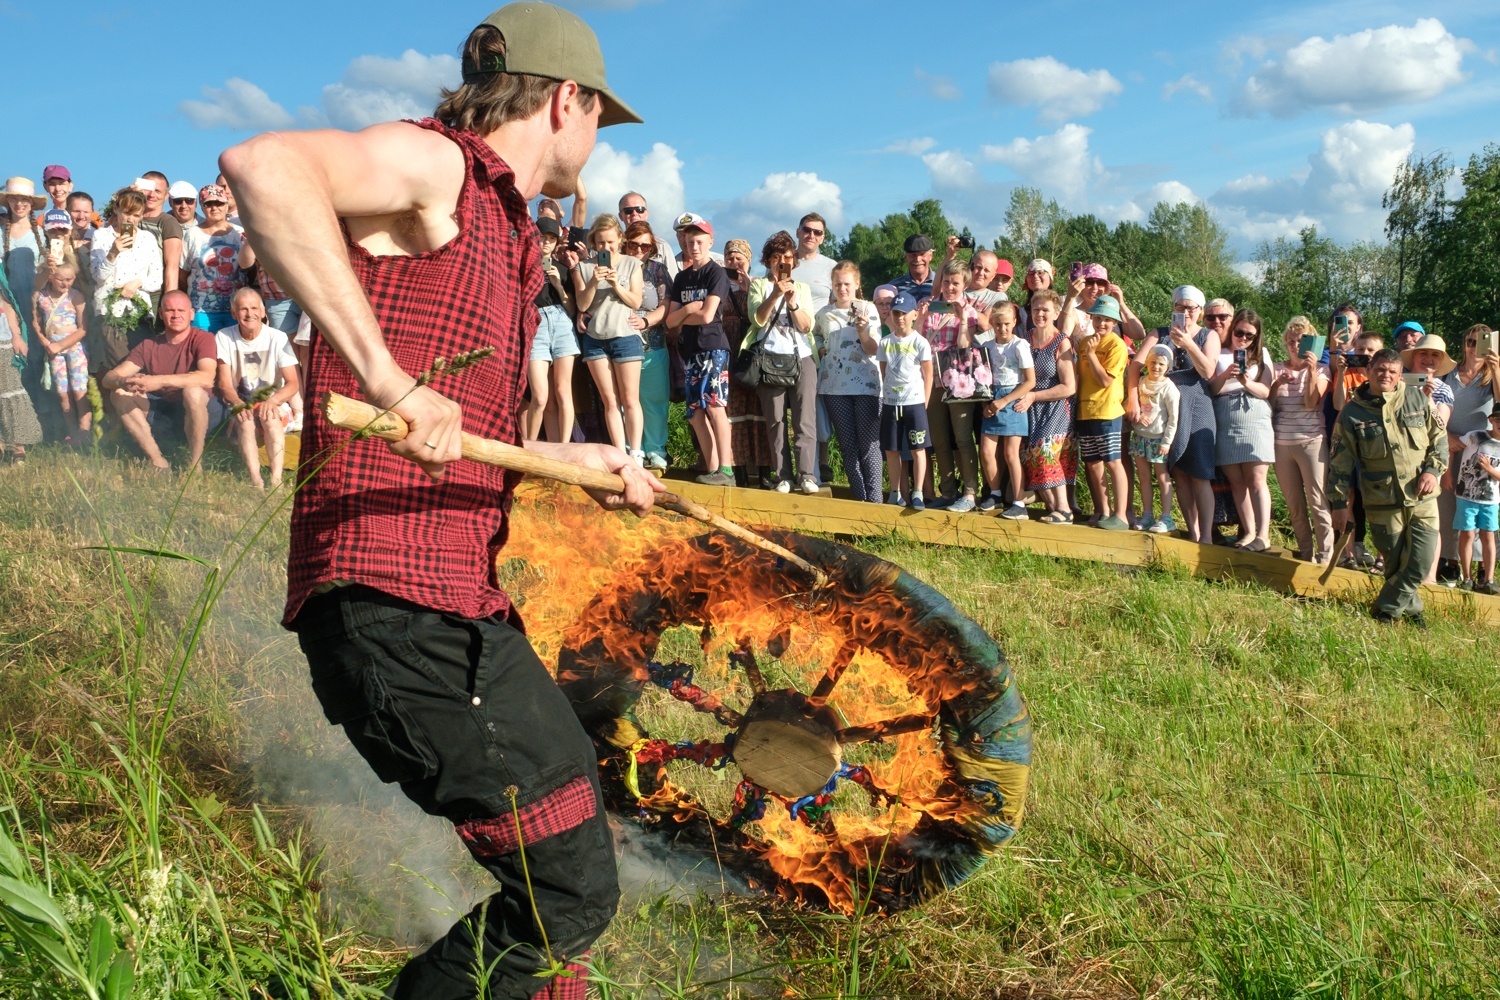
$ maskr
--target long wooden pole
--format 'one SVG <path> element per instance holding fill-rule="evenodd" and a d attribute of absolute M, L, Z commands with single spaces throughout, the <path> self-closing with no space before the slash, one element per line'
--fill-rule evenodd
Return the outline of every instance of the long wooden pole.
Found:
<path fill-rule="evenodd" d="M 462 454 L 465 459 L 594 490 L 623 494 L 625 482 L 620 476 L 546 457 L 509 444 L 484 438 L 465 432 L 462 437 Z M 824 572 L 793 552 L 711 511 L 698 503 L 668 492 L 653 495 L 656 506 L 699 521 L 789 562 L 808 574 L 820 590 L 828 581 Z M 322 404 L 324 414 L 331 424 L 351 431 L 364 432 L 387 441 L 401 441 L 408 435 L 408 426 L 398 414 L 334 393 L 329 393 Z"/>

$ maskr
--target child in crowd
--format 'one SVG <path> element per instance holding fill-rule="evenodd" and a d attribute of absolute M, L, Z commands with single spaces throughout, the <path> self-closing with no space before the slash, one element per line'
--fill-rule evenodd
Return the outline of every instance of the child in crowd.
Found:
<path fill-rule="evenodd" d="M 818 392 L 835 430 L 854 500 L 881 503 L 881 449 L 879 435 L 881 400 L 881 373 L 875 355 L 879 349 L 880 334 L 876 313 L 869 303 L 857 300 L 861 273 L 855 263 L 843 260 L 831 270 L 831 300 L 815 317 L 814 335 L 820 354 Z"/>
<path fill-rule="evenodd" d="M 24 462 L 27 446 L 39 443 L 43 438 L 38 418 L 22 382 L 18 365 L 27 357 L 27 345 L 18 316 L 7 301 L 8 287 L 0 270 L 0 283 L 6 294 L 0 294 L 0 447 L 7 450 L 12 461 L 18 463 Z"/>
<path fill-rule="evenodd" d="M 64 418 L 70 427 L 69 442 L 74 434 L 82 435 L 92 428 L 92 410 L 87 399 L 89 368 L 83 340 L 87 333 L 87 300 L 74 286 L 78 271 L 74 264 L 64 260 L 51 268 L 48 280 L 33 295 L 33 328 L 41 333 L 41 344 L 50 359 L 51 376 Z"/>
<path fill-rule="evenodd" d="M 1026 506 L 1020 500 L 1024 484 L 1021 462 L 1021 445 L 1029 430 L 1029 421 L 1025 412 L 1017 411 L 1014 406 L 1035 387 L 1035 372 L 1029 344 L 1016 334 L 1019 318 L 1018 308 L 1010 301 L 999 301 L 989 310 L 989 323 L 994 339 L 983 345 L 994 381 L 994 399 L 982 407 L 980 458 L 987 494 L 977 507 L 982 511 L 992 511 L 1003 502 L 999 456 L 1003 452 L 1011 503 L 1000 516 L 1018 520 L 1027 518 Z M 966 330 L 958 338 L 959 347 L 968 347 L 969 335 Z"/>
<path fill-rule="evenodd" d="M 1325 408 L 1325 431 L 1331 436 L 1332 426 L 1337 414 L 1356 390 L 1368 380 L 1367 367 L 1370 358 L 1384 347 L 1383 337 L 1378 331 L 1362 331 L 1352 336 L 1339 333 L 1336 328 L 1329 346 L 1330 389 L 1327 398 L 1331 401 Z M 1354 538 L 1350 549 L 1341 562 L 1342 567 L 1354 569 L 1369 568 L 1383 573 L 1383 564 L 1364 544 L 1366 525 L 1363 506 L 1357 486 L 1351 490 L 1349 501 L 1354 529 Z"/>
<path fill-rule="evenodd" d="M 1080 457 L 1084 462 L 1095 512 L 1088 523 L 1106 530 L 1128 530 L 1129 486 L 1122 457 L 1125 374 L 1131 353 L 1118 333 L 1121 317 L 1118 302 L 1111 295 L 1100 295 L 1088 313 L 1093 323 L 1094 332 L 1078 339 L 1079 402 L 1077 434 Z M 1114 489 L 1114 500 L 1111 504 L 1105 480 L 1107 471 Z"/>
<path fill-rule="evenodd" d="M 974 338 L 983 328 L 983 317 L 968 300 L 964 291 L 973 274 L 965 262 L 949 259 L 934 280 L 934 295 L 919 306 L 917 322 L 920 333 L 930 343 L 938 371 L 927 406 L 933 454 L 935 492 L 941 495 L 940 505 L 959 513 L 975 510 L 978 487 L 977 454 L 974 431 L 979 403 L 972 400 L 979 388 L 988 396 L 990 386 L 977 386 L 973 373 L 973 338 L 968 350 L 954 350 L 960 331 Z M 955 473 L 953 455 L 958 452 L 958 468 Z"/>
<path fill-rule="evenodd" d="M 878 355 L 883 385 L 880 430 L 882 447 L 886 454 L 891 490 L 888 502 L 900 506 L 910 505 L 913 510 L 925 510 L 922 488 L 926 473 L 929 428 L 925 402 L 930 396 L 933 380 L 933 352 L 927 339 L 916 334 L 914 316 L 918 304 L 909 292 L 899 292 L 889 306 L 889 319 L 892 332 L 881 340 Z M 910 448 L 912 473 L 909 501 L 902 496 L 907 470 L 901 454 L 903 448 Z"/>
<path fill-rule="evenodd" d="M 1136 387 L 1137 419 L 1133 421 L 1129 447 L 1135 466 L 1142 499 L 1142 513 L 1136 524 L 1136 529 L 1165 535 L 1176 529 L 1172 518 L 1173 484 L 1166 462 L 1177 428 L 1180 409 L 1180 391 L 1166 375 L 1173 362 L 1173 349 L 1165 344 L 1157 344 L 1146 355 L 1143 374 Z M 1161 517 L 1157 520 L 1153 511 L 1153 474 L 1161 495 Z"/>
<path fill-rule="evenodd" d="M 686 412 L 708 469 L 695 480 L 706 485 L 735 486 L 733 453 L 727 407 L 729 396 L 729 347 L 722 316 L 733 293 L 726 270 L 711 258 L 710 251 L 714 241 L 712 224 L 695 213 L 685 213 L 674 224 L 683 250 L 683 267 L 673 280 L 666 322 L 670 337 L 674 331 L 685 368 Z"/>
<path fill-rule="evenodd" d="M 1488 415 L 1488 427 L 1460 436 L 1464 449 L 1457 464 L 1457 473 L 1451 480 L 1455 495 L 1455 512 L 1454 525 L 1458 532 L 1460 587 L 1489 595 L 1500 594 L 1495 581 L 1496 553 L 1496 533 L 1500 528 L 1500 407 Z M 1471 557 L 1476 534 L 1480 542 L 1483 578 L 1476 581 L 1473 576 Z"/>

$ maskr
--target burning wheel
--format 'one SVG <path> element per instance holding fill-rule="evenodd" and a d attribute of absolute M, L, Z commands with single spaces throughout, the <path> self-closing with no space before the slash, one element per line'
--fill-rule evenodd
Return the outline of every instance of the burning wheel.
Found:
<path fill-rule="evenodd" d="M 893 910 L 962 883 L 1014 835 L 1022 819 L 1031 755 L 1030 717 L 996 642 L 941 595 L 888 562 L 836 544 L 780 532 L 775 540 L 829 573 L 830 585 L 817 593 L 798 592 L 795 571 L 774 557 L 717 533 L 665 542 L 639 568 L 594 599 L 561 638 L 557 675 L 581 720 L 607 755 L 603 772 L 615 808 L 638 810 L 643 819 L 738 854 L 739 867 L 767 869 L 782 894 L 845 911 L 853 908 L 857 884 L 865 886 L 874 905 Z M 680 709 L 674 721 L 699 738 L 653 739 L 644 723 L 663 717 L 661 701 Z M 738 777 L 730 796 L 724 776 Z"/>

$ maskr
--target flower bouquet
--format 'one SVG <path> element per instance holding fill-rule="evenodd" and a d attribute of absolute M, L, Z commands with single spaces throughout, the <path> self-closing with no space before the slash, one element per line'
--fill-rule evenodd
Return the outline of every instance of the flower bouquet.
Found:
<path fill-rule="evenodd" d="M 124 296 L 122 288 L 115 288 L 107 294 L 102 312 L 102 323 L 105 328 L 117 334 L 129 334 L 151 316 L 151 304 L 149 296 L 144 291 L 137 291 L 133 297 Z"/>

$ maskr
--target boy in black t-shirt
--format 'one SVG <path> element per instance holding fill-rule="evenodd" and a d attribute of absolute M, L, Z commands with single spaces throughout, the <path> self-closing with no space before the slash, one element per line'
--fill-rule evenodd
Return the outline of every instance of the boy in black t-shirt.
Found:
<path fill-rule="evenodd" d="M 684 266 L 673 281 L 666 323 L 669 332 L 677 331 L 679 352 L 685 363 L 687 414 L 708 465 L 708 472 L 696 478 L 700 484 L 723 486 L 734 486 L 731 428 L 727 414 L 729 390 L 729 345 L 722 323 L 723 307 L 732 292 L 726 271 L 708 255 L 713 243 L 712 225 L 698 214 L 686 213 L 674 223 L 684 252 Z"/>

